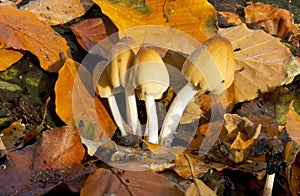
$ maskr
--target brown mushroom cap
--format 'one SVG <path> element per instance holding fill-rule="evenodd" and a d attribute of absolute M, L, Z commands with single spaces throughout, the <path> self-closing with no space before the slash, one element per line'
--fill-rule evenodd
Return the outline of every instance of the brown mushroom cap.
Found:
<path fill-rule="evenodd" d="M 168 71 L 166 67 L 159 54 L 151 47 L 142 47 L 139 51 L 133 63 L 132 70 L 130 76 L 131 80 L 131 84 L 136 91 L 136 93 L 141 100 L 145 100 L 145 95 L 152 95 L 156 99 L 161 98 L 163 93 L 166 91 L 169 86 L 169 76 Z"/>
<path fill-rule="evenodd" d="M 202 45 L 196 48 L 195 50 L 188 58 L 184 63 L 182 67 L 182 72 L 192 85 L 193 84 L 196 90 L 201 90 L 201 92 L 211 91 L 214 94 L 220 94 L 227 88 L 231 85 L 234 79 L 234 53 L 233 48 L 229 40 L 221 36 L 218 35 L 213 37 L 208 40 Z"/>

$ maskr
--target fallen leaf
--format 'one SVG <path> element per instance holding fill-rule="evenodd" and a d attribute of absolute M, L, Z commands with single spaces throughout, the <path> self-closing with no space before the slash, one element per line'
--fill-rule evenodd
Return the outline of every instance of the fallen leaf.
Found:
<path fill-rule="evenodd" d="M 293 105 L 293 100 L 290 104 L 289 110 L 286 116 L 286 128 L 290 138 L 295 141 L 299 146 L 300 144 L 300 133 L 299 129 L 300 125 L 300 117 L 296 111 L 294 110 Z"/>
<path fill-rule="evenodd" d="M 108 16 L 117 27 L 121 31 L 132 27 L 148 25 L 161 25 L 171 27 L 187 33 L 191 35 L 199 41 L 203 42 L 210 37 L 215 34 L 216 30 L 215 21 L 216 23 L 216 11 L 212 5 L 205 0 L 174 1 L 161 1 L 157 0 L 141 1 L 124 1 L 126 0 L 115 1 L 103 0 L 105 1 L 95 0 L 93 1 L 99 5 L 104 14 Z M 141 43 L 139 37 L 131 36 L 139 43 Z M 140 37 L 143 37 L 143 32 L 139 32 Z"/>
<path fill-rule="evenodd" d="M 19 10 L 12 6 L 0 6 L 0 43 L 3 42 L 5 47 L 9 47 L 18 50 L 26 51 L 27 50 L 36 55 L 39 60 L 41 67 L 46 70 L 52 72 L 56 72 L 60 69 L 64 62 L 64 58 L 71 56 L 68 46 L 64 38 L 63 38 L 53 30 L 50 26 L 43 23 L 37 18 L 34 14 L 27 11 Z"/>
<path fill-rule="evenodd" d="M 200 119 L 202 116 L 203 118 L 203 112 L 200 108 L 199 105 L 193 102 L 189 102 L 180 120 L 180 124 L 188 124 Z"/>
<path fill-rule="evenodd" d="M 177 174 L 185 179 L 192 179 L 192 174 L 190 169 L 189 164 L 187 160 L 184 156 L 185 155 L 180 155 L 175 159 L 175 163 L 176 167 L 175 166 L 174 170 Z M 195 158 L 195 157 L 191 155 L 189 156 L 192 163 L 193 166 L 194 164 L 194 171 L 195 177 L 199 178 L 203 176 L 211 167 L 210 165 L 205 162 L 205 160 L 204 160 L 199 157 L 200 158 Z"/>
<path fill-rule="evenodd" d="M 6 166 L 0 168 L 0 195 L 10 195 L 14 194 L 23 195 L 41 195 L 46 193 L 59 184 L 66 183 L 72 185 L 72 189 L 79 191 L 83 183 L 83 175 L 94 172 L 92 168 L 85 168 L 78 166 L 81 162 L 85 154 L 85 151 L 81 143 L 79 133 L 74 127 L 64 126 L 45 131 L 43 133 L 40 139 L 34 144 L 26 147 L 21 150 L 14 151 L 7 154 L 7 160 L 2 164 Z"/>
<path fill-rule="evenodd" d="M 85 67 L 81 66 L 76 62 L 69 58 L 61 69 L 60 69 L 58 78 L 55 85 L 56 105 L 56 111 L 60 118 L 67 124 L 72 125 L 76 124 L 77 128 L 81 131 L 81 136 L 88 140 L 99 141 L 104 141 L 111 138 L 116 130 L 116 126 L 111 118 L 108 113 L 106 109 L 99 99 L 95 96 L 95 92 L 93 90 L 93 81 L 92 77 Z"/>
<path fill-rule="evenodd" d="M 1 48 L 0 49 L 0 71 L 2 71 L 6 70 L 9 66 L 18 61 L 23 57 L 23 54 L 24 52 L 16 50 Z"/>
<path fill-rule="evenodd" d="M 281 38 L 287 39 L 291 36 L 291 32 L 294 36 L 298 34 L 297 26 L 293 24 L 293 15 L 288 10 L 277 8 L 271 5 L 260 3 L 253 3 L 255 4 L 251 4 L 244 8 L 245 16 L 245 21 L 246 23 L 257 24 L 264 27 L 269 34 L 275 35 Z"/>
<path fill-rule="evenodd" d="M 196 179 L 196 181 L 191 184 L 188 188 L 185 193 L 186 196 L 216 196 L 217 194 L 210 188 L 201 180 L 200 179 Z M 197 188 L 198 187 L 200 188 Z"/>
<path fill-rule="evenodd" d="M 235 25 L 239 25 L 243 23 L 242 20 L 238 14 L 236 13 L 222 11 L 218 11 L 218 25 L 223 28 L 226 27 Z"/>
<path fill-rule="evenodd" d="M 93 174 L 88 176 L 86 180 L 85 184 L 81 191 L 81 196 L 98 195 L 104 195 L 109 194 L 124 195 L 158 195 L 156 196 L 165 195 L 184 195 L 179 189 L 166 178 L 156 173 L 149 170 L 145 171 L 126 171 L 115 168 L 110 169 L 100 168 Z"/>
<path fill-rule="evenodd" d="M 268 92 L 281 84 L 285 80 L 287 72 L 287 66 L 289 63 L 291 58 L 291 54 L 287 47 L 282 44 L 279 39 L 268 34 L 261 30 L 251 30 L 247 28 L 245 24 L 228 28 L 220 29 L 218 33 L 230 40 L 235 51 L 235 82 L 234 80 L 235 90 L 236 102 L 241 102 L 253 99 L 257 97 L 259 92 Z"/>
<path fill-rule="evenodd" d="M 22 147 L 22 141 L 27 131 L 25 126 L 20 120 L 13 122 L 10 126 L 6 128 L 1 131 L 3 143 L 7 150 L 10 151 L 16 150 L 18 148 Z"/>
<path fill-rule="evenodd" d="M 105 24 L 102 18 L 93 18 L 91 19 L 83 20 L 80 22 L 76 24 L 71 25 L 71 29 L 73 33 L 74 33 L 79 44 L 87 51 L 93 54 L 97 54 L 103 57 L 108 57 L 109 52 L 111 48 L 113 45 L 112 41 L 108 38 L 107 39 L 108 33 Z"/>
<path fill-rule="evenodd" d="M 86 10 L 92 6 L 93 5 L 92 1 L 88 0 L 73 0 L 69 1 L 49 0 L 40 0 L 38 1 L 30 1 L 26 4 L 20 7 L 20 9 L 32 12 L 33 13 L 42 21 L 50 25 L 55 25 L 62 24 L 68 22 L 85 14 Z"/>

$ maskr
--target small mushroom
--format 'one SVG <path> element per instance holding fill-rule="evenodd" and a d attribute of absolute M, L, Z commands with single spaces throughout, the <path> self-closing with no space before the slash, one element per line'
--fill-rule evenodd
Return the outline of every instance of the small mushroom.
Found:
<path fill-rule="evenodd" d="M 110 62 L 107 70 L 109 79 L 114 89 L 116 89 L 121 86 L 125 87 L 127 81 L 128 71 L 132 65 L 135 55 L 134 51 L 131 47 L 135 46 L 135 42 L 132 38 L 128 37 L 124 37 L 117 43 L 112 47 L 110 55 Z M 140 123 L 139 123 L 137 107 L 136 103 L 135 94 L 130 94 L 125 90 L 126 107 L 126 111 L 127 121 L 131 128 L 132 133 L 135 135 L 137 134 L 137 130 L 140 130 Z"/>
<path fill-rule="evenodd" d="M 154 143 L 158 143 L 158 122 L 156 110 L 155 99 L 160 99 L 169 86 L 169 76 L 168 71 L 166 67 L 159 54 L 155 50 L 153 47 L 147 46 L 148 47 L 143 47 L 139 50 L 133 63 L 133 66 L 130 75 L 129 81 L 126 90 L 135 91 L 139 99 L 145 101 L 146 112 L 147 116 L 146 129 L 148 133 L 148 137 L 149 142 Z"/>
<path fill-rule="evenodd" d="M 123 119 L 116 101 L 114 94 L 118 92 L 118 88 L 121 86 L 125 86 L 126 80 L 126 73 L 130 66 L 132 66 L 132 63 L 135 56 L 134 52 L 131 49 L 125 42 L 121 41 L 113 46 L 110 52 L 109 60 L 107 66 L 107 62 L 101 63 L 95 68 L 98 71 L 105 67 L 96 85 L 96 93 L 100 95 L 100 97 L 107 98 L 112 114 L 116 124 L 120 130 L 122 136 L 127 136 L 126 130 L 129 130 L 126 124 Z"/>
<path fill-rule="evenodd" d="M 171 104 L 163 123 L 160 135 L 160 144 L 170 146 L 172 142 L 184 110 L 191 99 L 198 93 L 204 93 L 209 92 L 216 95 L 220 94 L 228 87 L 232 84 L 234 77 L 234 52 L 230 41 L 218 35 L 211 38 L 195 49 L 191 55 L 185 60 L 181 70 L 182 73 L 188 81 L 188 82 L 178 93 Z"/>

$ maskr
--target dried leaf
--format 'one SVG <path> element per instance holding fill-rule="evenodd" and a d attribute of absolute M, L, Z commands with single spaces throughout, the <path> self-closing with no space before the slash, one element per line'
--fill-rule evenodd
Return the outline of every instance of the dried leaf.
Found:
<path fill-rule="evenodd" d="M 54 0 L 39 0 L 37 1 L 30 1 L 26 4 L 19 9 L 21 9 L 29 11 L 35 14 L 42 21 L 50 25 L 55 25 L 62 24 L 68 22 L 85 14 L 86 10 L 90 7 L 92 6 L 92 1 L 86 0 L 84 0 L 86 8 L 83 5 L 81 0 L 70 0 L 66 1 Z"/>
<path fill-rule="evenodd" d="M 287 66 L 290 61 L 291 55 L 290 51 L 281 43 L 279 39 L 268 34 L 261 30 L 249 30 L 244 24 L 239 26 L 224 29 L 220 29 L 219 34 L 228 38 L 231 42 L 235 51 L 235 68 L 236 70 L 234 86 L 235 85 L 236 102 L 241 102 L 253 99 L 257 97 L 259 91 L 263 92 L 267 92 L 275 88 L 283 82 L 287 73 Z"/>
<path fill-rule="evenodd" d="M 14 194 L 21 195 L 41 195 L 49 191 L 54 187 L 64 182 L 72 184 L 72 189 L 76 189 L 79 190 L 83 182 L 83 175 L 93 172 L 89 169 L 87 170 L 81 167 L 74 166 L 80 164 L 85 154 L 85 151 L 81 143 L 79 134 L 76 129 L 72 127 L 65 126 L 45 131 L 40 139 L 35 144 L 28 146 L 21 150 L 14 151 L 7 154 L 7 158 L 4 164 L 7 167 L 0 167 L 0 195 L 10 195 Z"/>
<path fill-rule="evenodd" d="M 103 13 L 107 15 L 117 27 L 121 31 L 132 27 L 148 25 L 161 25 L 171 27 L 187 33 L 191 35 L 199 41 L 203 42 L 210 37 L 215 34 L 216 29 L 215 25 L 216 17 L 216 12 L 213 6 L 205 0 L 174 1 L 162 1 L 158 0 L 140 1 L 124 1 L 126 0 L 115 1 L 103 0 L 105 1 L 95 0 L 93 1 L 100 6 Z M 139 44 L 139 37 L 133 37 Z M 143 32 L 139 32 L 140 36 L 142 37 Z"/>
<path fill-rule="evenodd" d="M 218 14 L 218 25 L 222 27 L 230 26 L 234 25 L 238 25 L 242 24 L 242 21 L 239 15 L 235 13 L 222 11 L 219 11 Z"/>
<path fill-rule="evenodd" d="M 180 124 L 188 124 L 200 119 L 203 115 L 203 111 L 200 109 L 199 105 L 193 102 L 189 102 L 180 120 Z"/>
<path fill-rule="evenodd" d="M 201 180 L 200 179 L 196 179 L 196 182 L 193 182 L 188 188 L 185 193 L 186 196 L 216 196 L 216 193 L 210 188 Z M 199 189 L 197 187 L 198 185 Z M 197 186 L 196 184 L 197 182 Z"/>
<path fill-rule="evenodd" d="M 300 123 L 300 117 L 296 111 L 294 110 L 293 105 L 293 100 L 290 104 L 289 110 L 286 117 L 286 128 L 290 138 L 295 141 L 299 146 L 300 144 L 300 129 L 299 131 Z"/>
<path fill-rule="evenodd" d="M 13 122 L 10 126 L 6 128 L 1 131 L 3 143 L 7 150 L 10 151 L 16 150 L 18 147 L 22 147 L 22 141 L 24 136 L 27 131 L 25 125 L 19 120 L 17 121 Z"/>
<path fill-rule="evenodd" d="M 16 50 L 27 50 L 36 55 L 40 63 L 42 68 L 48 71 L 52 72 L 56 72 L 60 69 L 64 62 L 64 58 L 71 56 L 70 52 L 65 40 L 58 34 L 48 25 L 41 22 L 34 14 L 27 11 L 19 10 L 12 6 L 0 6 L 0 42 L 4 43 L 5 47 L 10 47 Z"/>
<path fill-rule="evenodd" d="M 0 71 L 2 71 L 6 70 L 9 66 L 18 61 L 23 57 L 23 52 L 21 51 L 8 49 L 2 48 L 0 48 Z"/>
<path fill-rule="evenodd" d="M 190 169 L 189 164 L 187 160 L 184 156 L 185 155 L 180 155 L 175 159 L 175 163 L 176 167 L 175 166 L 174 170 L 177 174 L 185 179 L 192 179 L 192 174 Z M 205 160 L 200 159 L 200 156 L 199 158 L 195 158 L 191 155 L 192 156 L 189 156 L 192 163 L 195 167 L 194 168 L 195 177 L 199 178 L 203 176 L 211 167 L 209 164 L 205 163 Z"/>
<path fill-rule="evenodd" d="M 84 186 L 81 191 L 81 196 L 114 194 L 119 195 L 143 195 L 147 196 L 154 195 L 160 196 L 161 195 L 184 195 L 178 188 L 164 177 L 156 173 L 149 170 L 147 171 L 127 171 L 121 170 L 114 168 L 110 169 L 98 168 L 94 174 L 89 175 Z"/>
<path fill-rule="evenodd" d="M 110 139 L 113 135 L 116 127 L 105 108 L 99 99 L 94 95 L 93 88 L 93 81 L 92 77 L 88 71 L 82 66 L 81 66 L 76 62 L 69 58 L 59 72 L 59 76 L 56 82 L 55 89 L 56 99 L 56 112 L 65 123 L 72 125 L 76 124 L 76 126 L 80 129 L 82 137 L 89 140 L 98 141 Z"/>
<path fill-rule="evenodd" d="M 289 11 L 282 9 L 274 7 L 274 6 L 261 3 L 254 3 L 244 8 L 245 15 L 245 19 L 246 23 L 252 23 L 257 24 L 264 27 L 268 33 L 273 34 L 271 35 L 276 35 L 281 38 L 285 38 L 287 39 L 291 36 L 291 32 L 293 35 L 297 35 L 298 33 L 297 27 L 293 24 L 293 16 Z"/>
<path fill-rule="evenodd" d="M 78 42 L 85 50 L 95 54 L 95 53 L 104 57 L 108 57 L 108 54 L 113 44 L 110 39 L 107 38 L 107 31 L 104 22 L 102 18 L 92 18 L 94 19 L 90 19 L 84 20 L 78 23 L 71 26 L 71 30 L 75 35 Z M 97 47 L 97 49 L 95 48 L 93 47 Z"/>

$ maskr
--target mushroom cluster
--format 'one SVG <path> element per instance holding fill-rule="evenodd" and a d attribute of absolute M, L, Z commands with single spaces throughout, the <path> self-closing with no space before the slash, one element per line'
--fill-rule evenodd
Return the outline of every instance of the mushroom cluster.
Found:
<path fill-rule="evenodd" d="M 226 88 L 230 86 L 234 78 L 234 56 L 233 49 L 230 42 L 226 38 L 219 36 L 214 36 L 198 47 L 194 51 L 184 62 L 180 71 L 185 76 L 187 83 L 177 94 L 170 106 L 164 119 L 162 127 L 159 134 L 158 121 L 155 100 L 161 99 L 164 92 L 169 88 L 170 82 L 170 77 L 166 66 L 155 47 L 150 45 L 138 47 L 134 40 L 128 37 L 121 39 L 111 50 L 107 66 L 103 71 L 96 85 L 96 93 L 102 97 L 107 98 L 116 124 L 120 130 L 123 137 L 129 133 L 141 136 L 143 131 L 149 142 L 169 146 L 171 145 L 182 115 L 189 101 L 198 93 L 204 93 L 221 94 Z M 120 91 L 120 87 L 125 91 L 126 112 L 127 124 L 123 119 L 121 115 L 114 95 Z M 142 131 L 138 116 L 136 97 L 140 100 L 145 101 L 145 108 L 147 116 L 146 128 Z"/>

